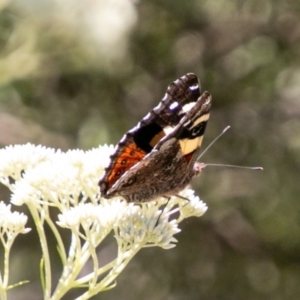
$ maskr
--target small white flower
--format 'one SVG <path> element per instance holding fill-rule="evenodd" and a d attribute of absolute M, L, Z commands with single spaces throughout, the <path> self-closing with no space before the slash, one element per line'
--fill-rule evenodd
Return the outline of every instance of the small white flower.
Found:
<path fill-rule="evenodd" d="M 22 213 L 15 212 L 11 212 L 11 205 L 6 205 L 2 200 L 0 203 L 0 230 L 2 234 L 6 234 L 9 238 L 17 236 L 19 234 L 24 234 L 30 231 L 32 229 L 28 228 L 24 228 L 27 222 L 27 216 L 26 216 Z"/>
<path fill-rule="evenodd" d="M 168 249 L 175 246 L 173 243 L 177 240 L 172 236 L 179 232 L 176 221 L 168 221 L 168 216 L 165 212 L 161 215 L 158 204 L 156 206 L 144 204 L 140 206 L 129 204 L 120 221 L 116 226 L 117 228 L 117 240 L 125 245 L 127 244 L 131 245 L 138 244 L 145 246 L 153 245 Z"/>
<path fill-rule="evenodd" d="M 100 223 L 99 216 L 99 206 L 96 206 L 90 203 L 81 203 L 76 206 L 77 207 L 72 207 L 58 215 L 58 217 L 59 221 L 57 223 L 59 226 L 71 229 L 80 225 L 85 227 L 87 226 L 91 226 L 94 222 Z"/>
<path fill-rule="evenodd" d="M 194 195 L 194 191 L 190 189 L 186 189 L 180 193 L 181 196 L 187 199 L 188 199 L 185 203 L 181 202 L 180 208 L 180 212 L 181 216 L 180 215 L 180 220 L 193 216 L 199 217 L 203 215 L 207 210 L 207 206 L 199 197 Z"/>

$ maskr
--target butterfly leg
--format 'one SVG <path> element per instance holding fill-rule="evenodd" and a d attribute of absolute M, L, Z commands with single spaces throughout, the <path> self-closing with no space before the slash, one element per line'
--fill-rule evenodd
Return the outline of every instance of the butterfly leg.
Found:
<path fill-rule="evenodd" d="M 171 198 L 170 196 L 162 196 L 167 199 L 167 203 L 164 206 L 158 218 L 155 226 L 157 226 L 159 222 L 159 220 L 161 216 L 164 211 L 164 210 L 168 204 Z M 178 194 L 174 195 L 174 196 L 187 201 L 187 202 L 184 206 L 188 204 L 189 200 L 189 199 Z"/>
<path fill-rule="evenodd" d="M 166 197 L 167 201 L 167 202 L 162 209 L 162 210 L 156 222 L 156 225 L 154 226 L 157 226 L 159 222 L 159 220 L 161 216 L 164 211 L 164 210 L 168 204 L 171 198 L 171 197 L 164 196 L 165 199 Z"/>
<path fill-rule="evenodd" d="M 184 200 L 189 201 L 191 201 L 189 199 L 178 194 L 174 196 Z"/>
<path fill-rule="evenodd" d="M 188 203 L 190 200 L 187 198 L 177 194 L 178 195 L 174 195 L 177 197 L 187 201 L 186 204 L 185 204 L 181 207 L 185 207 Z"/>

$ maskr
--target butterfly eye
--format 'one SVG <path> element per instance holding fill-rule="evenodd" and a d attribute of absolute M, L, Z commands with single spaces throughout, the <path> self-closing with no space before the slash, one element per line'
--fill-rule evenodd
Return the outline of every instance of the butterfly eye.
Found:
<path fill-rule="evenodd" d="M 130 177 L 122 186 L 124 187 L 128 187 L 135 183 L 137 178 L 135 177 L 137 176 L 132 176 L 134 177 Z"/>

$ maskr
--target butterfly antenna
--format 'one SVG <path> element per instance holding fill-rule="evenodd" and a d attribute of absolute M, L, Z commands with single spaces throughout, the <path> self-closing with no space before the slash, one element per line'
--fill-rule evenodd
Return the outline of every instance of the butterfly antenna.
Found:
<path fill-rule="evenodd" d="M 233 168 L 243 169 L 254 170 L 263 170 L 263 168 L 261 167 L 240 166 L 237 165 L 221 164 L 207 163 L 202 163 L 202 168 L 204 168 L 208 166 L 224 167 Z M 201 158 L 214 143 L 227 131 L 230 129 L 230 126 L 228 126 L 209 144 L 206 148 L 199 156 L 197 159 L 197 161 Z"/>
<path fill-rule="evenodd" d="M 264 169 L 261 167 L 257 167 L 241 166 L 236 165 L 222 164 L 206 163 L 205 164 L 204 162 L 203 167 L 210 166 L 223 167 L 234 168 L 243 169 L 254 170 L 258 170 L 260 171 Z"/>
<path fill-rule="evenodd" d="M 197 160 L 198 161 L 208 150 L 223 134 L 225 134 L 226 131 L 230 129 L 230 126 L 228 126 L 215 138 L 214 139 L 204 150 L 198 157 Z"/>

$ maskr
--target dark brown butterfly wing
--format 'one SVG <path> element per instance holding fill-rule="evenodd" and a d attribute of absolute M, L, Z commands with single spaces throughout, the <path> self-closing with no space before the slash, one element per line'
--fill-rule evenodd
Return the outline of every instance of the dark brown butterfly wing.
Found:
<path fill-rule="evenodd" d="M 112 187 L 108 192 L 106 197 L 111 198 L 115 196 L 122 196 L 129 202 L 147 202 L 159 196 L 168 196 L 176 194 L 188 185 L 193 177 L 199 174 L 199 169 L 194 170 L 194 163 L 197 157 L 198 150 L 200 147 L 209 117 L 209 113 L 211 105 L 211 96 L 208 92 L 204 92 L 199 98 L 197 102 L 193 105 L 190 108 L 175 127 L 157 143 L 154 149 L 139 162 L 126 172 Z"/>
<path fill-rule="evenodd" d="M 105 197 L 108 191 L 118 180 L 124 173 L 143 159 L 167 133 L 163 130 L 169 126 L 175 127 L 186 113 L 183 108 L 186 105 L 197 101 L 201 94 L 199 81 L 196 75 L 189 73 L 170 84 L 167 89 L 166 93 L 161 102 L 132 129 L 124 135 L 116 147 L 114 153 L 110 158 L 110 163 L 104 172 L 104 174 L 99 183 L 101 195 Z"/>

